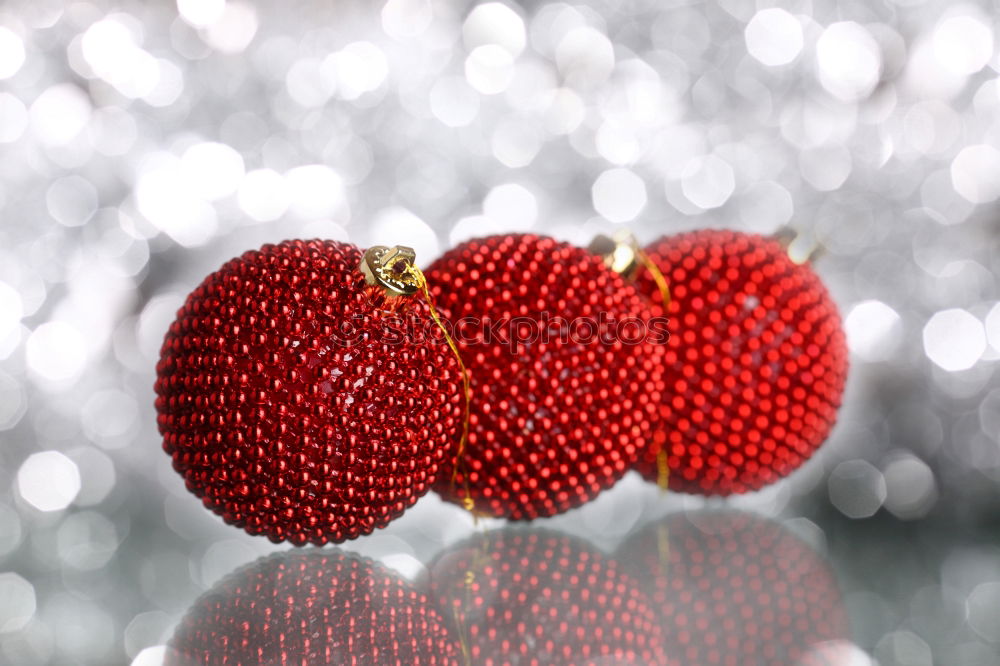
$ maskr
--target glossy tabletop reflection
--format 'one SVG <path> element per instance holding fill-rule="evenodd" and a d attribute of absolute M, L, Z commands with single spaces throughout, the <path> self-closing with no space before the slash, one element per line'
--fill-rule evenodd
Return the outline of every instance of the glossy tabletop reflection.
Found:
<path fill-rule="evenodd" d="M 502 664 L 848 664 L 854 649 L 843 595 L 829 562 L 790 530 L 761 516 L 730 510 L 703 510 L 673 514 L 646 524 L 610 555 L 580 538 L 549 529 L 506 527 L 481 531 L 444 549 L 412 580 L 381 563 L 338 549 L 287 551 L 266 556 L 227 575 L 190 606 L 171 637 L 166 650 L 167 664 L 463 663 Z"/>

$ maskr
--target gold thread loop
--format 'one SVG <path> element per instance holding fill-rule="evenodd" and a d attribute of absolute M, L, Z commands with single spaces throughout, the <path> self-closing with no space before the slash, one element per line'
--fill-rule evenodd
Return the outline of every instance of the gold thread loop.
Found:
<path fill-rule="evenodd" d="M 453 606 L 453 617 L 455 625 L 458 630 L 458 638 L 459 644 L 463 657 L 463 662 L 465 666 L 471 666 L 471 657 L 468 644 L 465 637 L 466 633 L 464 619 L 457 606 Z"/>
<path fill-rule="evenodd" d="M 665 314 L 671 302 L 671 295 L 668 282 L 660 269 L 648 254 L 636 244 L 636 256 L 638 260 L 651 274 L 659 290 Z M 670 473 L 668 455 L 662 443 L 656 455 L 657 471 L 657 484 L 663 493 L 669 489 L 669 477 Z"/>
<path fill-rule="evenodd" d="M 643 249 L 634 235 L 627 230 L 620 230 L 612 237 L 597 235 L 588 249 L 602 258 L 606 266 L 626 279 L 633 280 L 639 266 L 644 267 L 651 275 L 659 291 L 665 314 L 671 302 L 671 294 L 668 281 L 663 273 L 652 259 Z M 662 491 L 666 492 L 669 486 L 669 467 L 667 453 L 662 447 L 656 452 L 657 474 L 657 483 Z"/>
<path fill-rule="evenodd" d="M 635 247 L 636 257 L 643 267 L 650 272 L 659 291 L 665 312 L 671 302 L 671 295 L 668 281 L 660 269 L 648 254 L 636 242 Z"/>
<path fill-rule="evenodd" d="M 670 471 L 667 451 L 661 443 L 656 455 L 657 471 L 657 484 L 662 492 L 667 492 L 669 488 Z"/>
<path fill-rule="evenodd" d="M 465 596 L 464 610 L 472 610 L 472 597 L 473 591 L 477 584 L 477 573 L 484 573 L 489 562 L 488 552 L 489 544 L 489 533 L 484 531 L 482 539 L 476 546 L 475 552 L 464 574 L 463 581 Z M 458 638 L 465 662 L 465 666 L 471 666 L 472 662 L 470 649 L 466 637 L 467 632 L 471 637 L 471 626 L 466 628 L 465 615 L 456 604 L 453 608 L 453 615 L 458 633 Z"/>
<path fill-rule="evenodd" d="M 406 272 L 413 276 L 419 288 L 423 293 L 429 308 L 432 319 L 443 333 L 447 343 L 458 362 L 461 372 L 465 403 L 462 433 L 456 458 L 456 462 L 453 468 L 451 482 L 455 483 L 460 466 L 464 467 L 464 456 L 470 427 L 471 409 L 471 381 L 469 373 L 464 363 L 457 345 L 441 318 L 435 307 L 428 286 L 427 280 L 420 268 L 413 264 L 409 264 L 406 268 Z M 463 500 L 463 506 L 473 514 L 474 521 L 477 521 L 474 502 L 469 492 L 467 474 L 464 474 L 466 488 L 466 496 Z"/>

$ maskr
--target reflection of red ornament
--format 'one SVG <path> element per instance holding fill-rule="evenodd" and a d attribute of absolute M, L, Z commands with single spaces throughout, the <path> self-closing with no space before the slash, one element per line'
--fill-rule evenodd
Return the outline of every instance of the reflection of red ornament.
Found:
<path fill-rule="evenodd" d="M 731 231 L 703 230 L 663 238 L 644 249 L 666 278 L 671 294 L 667 366 L 673 370 L 665 395 L 665 430 L 670 489 L 684 492 L 725 495 L 755 490 L 791 473 L 810 457 L 827 437 L 835 421 L 847 374 L 848 354 L 838 310 L 822 282 L 809 266 L 796 264 L 777 240 Z M 662 305 L 661 294 L 650 271 L 640 268 L 636 278 L 640 290 Z M 650 480 L 658 479 L 657 450 L 650 450 L 638 469 Z"/>
<path fill-rule="evenodd" d="M 618 557 L 627 571 L 641 581 L 659 616 L 668 666 L 702 666 L 727 665 L 786 666 L 799 663 L 805 656 L 819 653 L 818 644 L 848 638 L 848 621 L 837 582 L 829 566 L 809 547 L 777 523 L 745 513 L 707 511 L 670 516 L 658 524 L 651 525 L 619 547 Z"/>
<path fill-rule="evenodd" d="M 618 481 L 651 443 L 660 396 L 665 347 L 644 336 L 652 310 L 639 292 L 587 251 L 548 238 L 530 235 L 507 235 L 469 241 L 446 253 L 426 271 L 436 301 L 455 326 L 460 349 L 472 377 L 471 429 L 454 481 L 448 473 L 440 477 L 435 489 L 454 502 L 471 495 L 477 511 L 518 520 L 556 514 L 586 502 Z"/>
<path fill-rule="evenodd" d="M 464 402 L 457 360 L 441 339 L 400 336 L 399 318 L 405 316 L 422 331 L 433 329 L 426 302 L 418 295 L 389 297 L 385 289 L 368 285 L 359 267 L 363 253 L 354 246 L 331 241 L 290 241 L 245 253 L 206 278 L 189 296 L 166 336 L 157 370 L 156 403 L 164 446 L 192 492 L 227 522 L 278 541 L 319 544 L 353 538 L 388 524 L 428 490 L 444 462 L 454 455 Z"/>
<path fill-rule="evenodd" d="M 540 530 L 494 530 L 451 548 L 429 568 L 429 594 L 450 624 L 472 664 L 574 665 L 593 664 L 664 664 L 657 620 L 637 582 L 623 573 L 616 562 L 572 538 Z"/>
<path fill-rule="evenodd" d="M 165 666 L 287 664 L 459 664 L 459 649 L 440 616 L 408 582 L 366 559 L 338 551 L 295 552 L 280 553 L 260 560 L 228 576 L 195 602 L 181 621 L 167 648 Z"/>

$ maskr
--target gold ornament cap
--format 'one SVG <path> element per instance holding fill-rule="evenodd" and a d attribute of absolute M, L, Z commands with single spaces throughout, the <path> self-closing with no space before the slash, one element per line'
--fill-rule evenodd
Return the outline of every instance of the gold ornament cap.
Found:
<path fill-rule="evenodd" d="M 773 239 L 783 246 L 792 262 L 796 264 L 803 264 L 812 262 L 824 254 L 825 248 L 817 241 L 806 233 L 800 232 L 789 226 L 784 226 L 771 235 Z"/>
<path fill-rule="evenodd" d="M 622 276 L 628 278 L 632 277 L 639 267 L 638 244 L 635 238 L 630 232 L 622 230 L 617 232 L 613 236 L 601 235 L 596 236 L 588 247 L 588 251 L 601 257 L 608 268 Z"/>
<path fill-rule="evenodd" d="M 664 307 L 670 306 L 671 298 L 669 285 L 661 270 L 642 248 L 637 239 L 630 231 L 624 229 L 615 233 L 613 237 L 602 235 L 596 236 L 589 246 L 588 251 L 602 258 L 605 265 L 611 270 L 627 280 L 634 280 L 640 267 L 644 268 L 649 271 L 661 295 L 661 302 Z"/>
<path fill-rule="evenodd" d="M 415 253 L 412 248 L 405 246 L 394 246 L 390 248 L 385 246 L 373 246 L 364 253 L 359 268 L 365 277 L 367 284 L 384 288 L 389 295 L 409 296 L 415 293 L 421 289 L 421 283 L 417 273 L 411 269 L 415 264 Z"/>

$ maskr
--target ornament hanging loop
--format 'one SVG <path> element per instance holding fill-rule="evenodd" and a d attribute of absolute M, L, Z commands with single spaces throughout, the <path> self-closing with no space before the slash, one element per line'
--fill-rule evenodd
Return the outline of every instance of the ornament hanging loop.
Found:
<path fill-rule="evenodd" d="M 657 265 L 642 248 L 637 239 L 630 231 L 623 229 L 616 232 L 613 236 L 599 235 L 594 238 L 588 248 L 591 253 L 601 257 L 606 266 L 626 279 L 634 280 L 640 268 L 645 268 L 651 275 L 660 294 L 662 306 L 667 309 L 671 301 L 671 292 L 666 278 Z M 663 448 L 664 444 L 660 444 L 660 449 L 656 452 L 657 482 L 662 492 L 666 492 L 669 488 L 670 471 L 667 451 Z"/>
<path fill-rule="evenodd" d="M 368 285 L 382 287 L 388 296 L 407 296 L 423 291 L 433 321 L 441 330 L 449 347 L 457 360 L 461 374 L 465 404 L 462 430 L 456 462 L 452 475 L 452 482 L 454 482 L 460 466 L 464 464 L 464 455 L 469 431 L 471 407 L 471 380 L 456 343 L 436 310 L 424 275 L 415 262 L 415 250 L 406 246 L 374 246 L 365 251 L 358 268 L 363 274 Z M 466 508 L 475 514 L 471 497 L 467 497 Z"/>
<path fill-rule="evenodd" d="M 405 271 L 423 293 L 432 318 L 444 335 L 446 341 L 457 361 L 460 369 L 465 399 L 465 405 L 462 431 L 455 463 L 452 473 L 451 482 L 455 483 L 460 467 L 465 468 L 464 456 L 469 433 L 471 414 L 471 377 L 459 351 L 457 344 L 436 309 L 430 291 L 426 278 L 420 268 L 411 262 L 405 267 Z M 476 518 L 475 505 L 469 493 L 466 479 L 466 496 L 463 506 Z"/>
<path fill-rule="evenodd" d="M 464 415 L 461 436 L 452 479 L 453 484 L 460 468 L 464 463 L 464 454 L 469 432 L 471 413 L 471 379 L 455 341 L 436 309 L 425 276 L 415 262 L 415 250 L 406 246 L 373 246 L 366 251 L 362 257 L 359 267 L 368 285 L 383 287 L 387 296 L 408 296 L 422 291 L 432 319 L 442 332 L 449 347 L 456 359 L 461 373 L 465 403 Z M 475 517 L 474 504 L 470 497 L 466 497 L 466 507 Z"/>
<path fill-rule="evenodd" d="M 383 287 L 388 295 L 405 296 L 415 294 L 421 289 L 422 285 L 418 276 L 412 269 L 415 265 L 415 252 L 412 248 L 404 246 L 394 246 L 390 248 L 385 246 L 373 246 L 366 251 L 361 260 L 359 268 L 364 275 L 368 285 Z"/>

